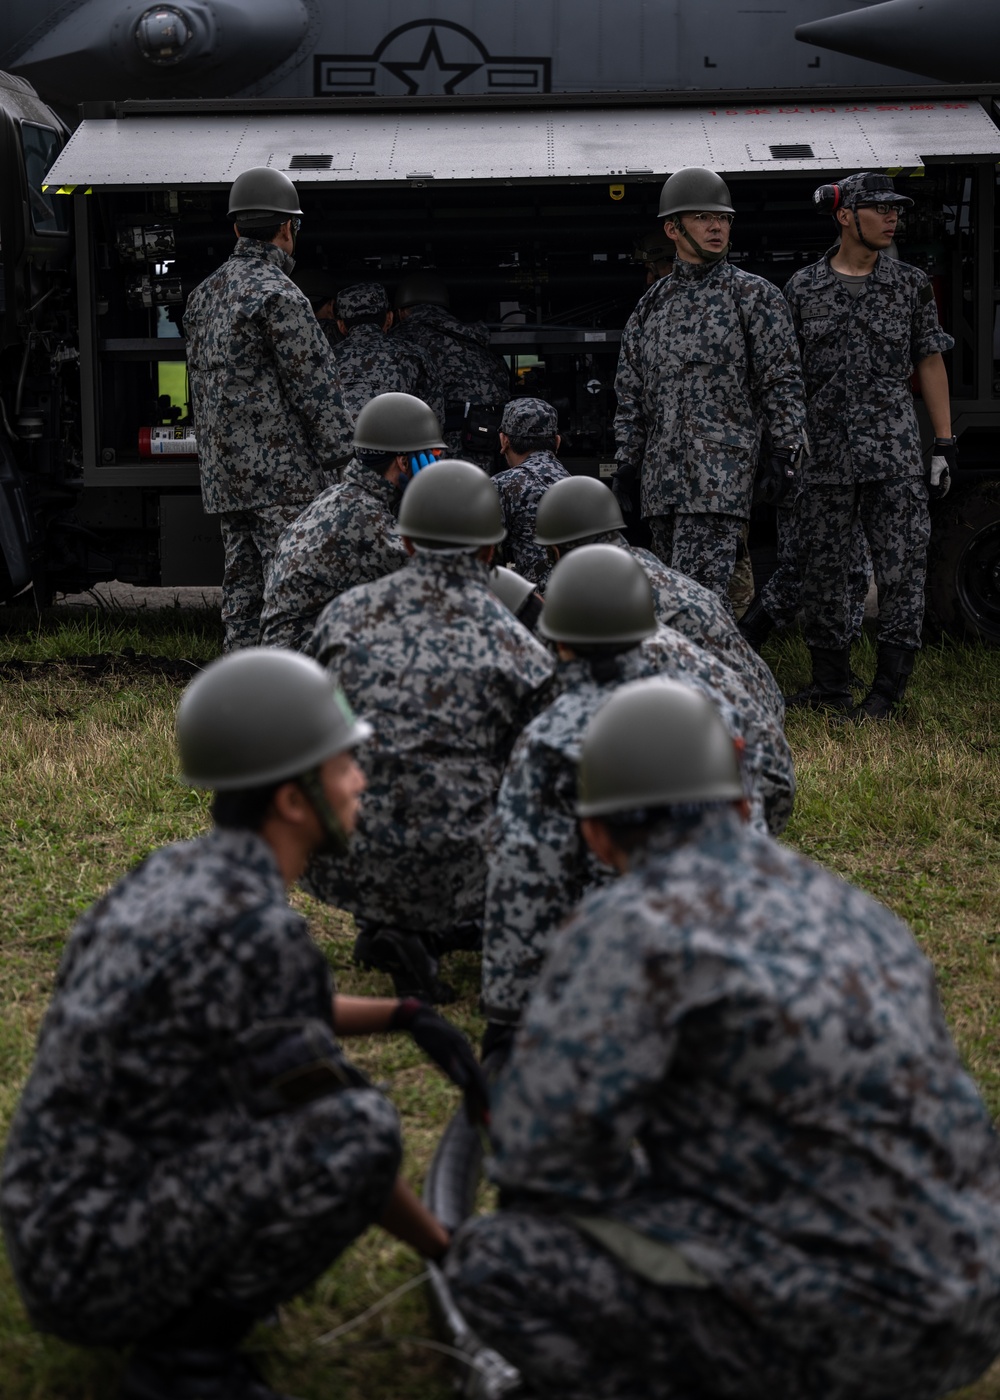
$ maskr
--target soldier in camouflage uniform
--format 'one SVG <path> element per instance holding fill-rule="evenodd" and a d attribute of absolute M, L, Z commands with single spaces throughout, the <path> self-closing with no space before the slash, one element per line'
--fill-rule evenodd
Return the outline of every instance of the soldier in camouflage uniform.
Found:
<path fill-rule="evenodd" d="M 502 1208 L 457 1231 L 445 1267 L 457 1303 L 476 1332 L 520 1368 L 528 1389 L 551 1400 L 774 1400 L 931 1400 L 973 1380 L 1000 1350 L 1000 1148 L 990 1118 L 948 1034 L 931 967 L 903 923 L 865 893 L 742 824 L 740 777 L 725 728 L 703 700 L 660 680 L 624 686 L 593 720 L 584 740 L 578 809 L 589 849 L 622 877 L 588 896 L 556 941 L 493 1094 L 491 1176 L 500 1188 Z"/>
<path fill-rule="evenodd" d="M 488 587 L 489 558 L 504 533 L 499 501 L 490 479 L 473 464 L 445 460 L 425 468 L 405 489 L 398 525 L 412 557 L 400 572 L 343 594 L 323 610 L 308 649 L 336 676 L 350 700 L 372 717 L 377 735 L 367 763 L 368 793 L 351 851 L 343 861 L 314 860 L 306 884 L 312 893 L 356 915 L 360 930 L 355 952 L 358 961 L 390 972 L 400 995 L 417 992 L 428 999 L 446 1000 L 451 990 L 437 977 L 437 958 L 451 948 L 480 945 L 486 868 L 483 844 L 504 765 L 519 732 L 542 704 L 553 669 L 549 654 L 510 613 Z"/>
<path fill-rule="evenodd" d="M 245 171 L 231 186 L 230 212 L 239 241 L 230 259 L 191 293 L 184 316 L 192 412 L 198 439 L 203 506 L 207 514 L 219 515 L 225 553 L 222 611 L 226 651 L 257 644 L 264 585 L 278 537 L 299 512 L 331 482 L 330 471 L 346 452 L 351 439 L 329 346 L 307 299 L 290 280 L 300 213 L 295 187 L 280 171 L 265 169 Z"/>
<path fill-rule="evenodd" d="M 545 548 L 535 543 L 535 519 L 540 499 L 548 488 L 570 475 L 556 456 L 561 440 L 557 431 L 558 415 L 555 407 L 537 398 L 513 399 L 505 405 L 500 426 L 500 452 L 509 467 L 492 477 L 500 498 L 507 535 L 500 550 L 504 561 L 524 577 L 543 588 L 550 569 Z"/>
<path fill-rule="evenodd" d="M 248 648 L 216 662 L 191 683 L 178 708 L 177 735 L 186 781 L 215 790 L 213 831 L 153 853 L 81 917 L 70 935 L 30 1076 L 11 1126 L 0 1187 L 0 1211 L 15 1278 L 35 1325 L 81 1345 L 137 1345 L 125 1374 L 125 1400 L 280 1400 L 249 1371 L 236 1347 L 255 1322 L 315 1279 L 354 1238 L 376 1220 L 425 1254 L 438 1257 L 448 1245 L 448 1234 L 397 1176 L 401 1150 L 397 1113 L 345 1058 L 336 1036 L 406 1029 L 481 1108 L 485 1086 L 465 1038 L 424 1006 L 335 995 L 328 964 L 285 894 L 321 843 L 341 849 L 350 837 L 364 780 L 350 750 L 367 735 L 318 665 L 291 653 Z"/>
<path fill-rule="evenodd" d="M 426 404 L 409 394 L 392 393 L 378 396 L 361 410 L 354 432 L 355 455 L 344 470 L 343 479 L 326 490 L 286 529 L 279 541 L 265 592 L 261 622 L 261 640 L 264 645 L 303 650 L 324 606 L 347 589 L 382 577 L 405 565 L 407 554 L 396 528 L 396 518 L 404 486 L 411 476 L 411 455 L 431 453 L 444 447 L 437 418 Z"/>
<path fill-rule="evenodd" d="M 421 347 L 430 357 L 436 377 L 435 383 L 444 405 L 443 424 L 449 455 L 477 463 L 488 471 L 494 467 L 498 448 L 497 431 L 501 411 L 510 394 L 510 376 L 505 362 L 490 349 L 490 332 L 484 323 L 462 323 L 450 312 L 450 297 L 443 280 L 432 274 L 413 274 L 402 281 L 397 289 L 396 304 L 399 320 L 394 334 L 403 344 Z"/>
<path fill-rule="evenodd" d="M 885 255 L 895 233 L 900 210 L 914 201 L 896 192 L 887 176 L 860 173 L 830 188 L 841 241 L 820 260 L 794 274 L 784 289 L 801 347 L 806 384 L 811 455 L 805 464 L 796 521 L 805 559 L 802 593 L 805 638 L 812 655 L 814 684 L 800 697 L 805 703 L 852 711 L 850 684 L 851 601 L 848 583 L 853 532 L 859 519 L 870 546 L 879 598 L 878 662 L 875 680 L 858 713 L 873 718 L 887 718 L 903 695 L 921 639 L 927 547 L 930 534 L 928 490 L 943 496 L 948 484 L 947 457 L 954 460 L 947 375 L 941 354 L 955 344 L 939 325 L 931 283 L 923 271 Z M 935 447 L 928 480 L 909 383 L 915 371 L 934 431 Z"/>
<path fill-rule="evenodd" d="M 654 551 L 667 564 L 709 586 L 729 607 L 728 588 L 744 523 L 748 521 L 762 429 L 768 429 L 773 446 L 766 465 L 785 481 L 803 440 L 804 411 L 801 372 L 791 321 L 780 292 L 765 280 L 735 268 L 726 261 L 732 208 L 726 186 L 714 172 L 690 169 L 676 172 L 664 185 L 659 214 L 678 254 L 671 277 L 657 280 L 640 301 L 623 331 L 616 383 L 617 489 L 628 499 L 639 484 L 642 517 L 649 521 Z"/>
<path fill-rule="evenodd" d="M 640 563 L 653 588 L 658 622 L 679 632 L 736 672 L 742 684 L 779 730 L 783 729 L 785 710 L 781 693 L 769 668 L 741 636 L 728 609 L 715 593 L 686 575 L 670 568 L 650 551 L 629 545 L 623 536 L 624 520 L 614 493 L 594 478 L 573 476 L 549 489 L 539 504 L 536 522 L 536 540 L 547 548 L 550 558 L 557 559 L 585 543 L 612 543 L 626 550 Z"/>
<path fill-rule="evenodd" d="M 575 552 L 556 566 L 547 592 L 538 630 L 558 647 L 558 698 L 529 724 L 516 743 L 502 781 L 490 837 L 483 941 L 482 1008 L 490 1024 L 485 1045 L 503 1043 L 502 1027 L 511 1027 L 520 1019 L 559 927 L 588 890 L 606 882 L 612 871 L 594 860 L 583 840 L 576 815 L 576 773 L 583 737 L 590 719 L 622 684 L 646 676 L 667 673 L 708 698 L 722 715 L 730 735 L 745 742 L 744 722 L 725 698 L 701 678 L 643 650 L 639 642 L 657 632 L 652 591 L 640 567 L 622 551 L 608 546 L 590 546 Z M 758 752 L 745 748 L 744 780 L 756 823 L 764 831 Z"/>
<path fill-rule="evenodd" d="M 336 324 L 343 338 L 333 351 L 345 408 L 353 424 L 366 403 L 382 393 L 401 392 L 423 399 L 441 421 L 444 411 L 432 361 L 422 346 L 388 334 L 394 320 L 385 289 L 381 284 L 371 282 L 352 285 L 340 291 L 336 299 Z"/>

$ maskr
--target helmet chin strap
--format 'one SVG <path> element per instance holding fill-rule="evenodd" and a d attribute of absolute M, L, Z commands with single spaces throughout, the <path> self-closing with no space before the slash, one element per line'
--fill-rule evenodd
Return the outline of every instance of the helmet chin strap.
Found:
<path fill-rule="evenodd" d="M 858 239 L 868 249 L 877 253 L 881 251 L 881 249 L 867 240 L 862 233 L 858 215 L 857 206 L 852 206 L 852 210 Z"/>
<path fill-rule="evenodd" d="M 681 216 L 675 222 L 686 242 L 701 261 L 708 263 L 717 263 L 724 259 L 728 254 L 731 244 L 728 239 L 723 248 L 717 252 L 706 249 L 696 242 L 684 224 Z"/>
<path fill-rule="evenodd" d="M 297 776 L 296 781 L 313 808 L 325 834 L 325 840 L 317 852 L 339 856 L 345 855 L 349 848 L 349 837 L 332 808 L 324 791 L 318 768 L 313 768 Z"/>

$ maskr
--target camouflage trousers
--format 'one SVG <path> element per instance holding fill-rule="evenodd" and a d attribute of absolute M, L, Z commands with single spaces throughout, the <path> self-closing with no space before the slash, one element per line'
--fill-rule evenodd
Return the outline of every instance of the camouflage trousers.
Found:
<path fill-rule="evenodd" d="M 674 512 L 646 518 L 651 534 L 651 550 L 668 566 L 702 584 L 718 596 L 735 620 L 735 611 L 729 596 L 729 586 L 736 564 L 739 546 L 745 522 L 737 517 L 717 513 L 689 514 Z"/>
<path fill-rule="evenodd" d="M 801 497 L 800 493 L 778 506 L 776 513 L 777 535 L 777 568 L 761 590 L 761 600 L 768 614 L 780 627 L 794 624 L 800 608 L 803 576 L 806 562 L 799 518 Z M 855 519 L 848 568 L 847 597 L 852 641 L 860 637 L 872 571 L 871 553 L 860 520 Z"/>
<path fill-rule="evenodd" d="M 856 601 L 850 594 L 850 578 L 856 528 L 860 524 L 871 551 L 879 604 L 878 642 L 913 650 L 920 649 L 930 523 L 926 482 L 919 478 L 902 478 L 841 486 L 812 485 L 802 492 L 797 505 L 796 521 L 802 543 L 804 566 L 802 593 L 805 640 L 810 647 L 843 648 L 852 642 Z"/>
<path fill-rule="evenodd" d="M 562 1217 L 510 1210 L 468 1221 L 455 1236 L 444 1267 L 458 1306 L 479 1336 L 519 1368 L 529 1390 L 552 1400 L 814 1400 L 932 1400 L 968 1383 L 990 1364 L 998 1346 L 995 1306 L 991 1298 L 960 1312 L 952 1321 L 934 1325 L 894 1308 L 886 1301 L 844 1293 L 812 1319 L 808 1302 L 800 1313 L 768 1331 L 752 1323 L 750 1311 L 733 1306 L 713 1287 L 670 1286 L 647 1281 Z"/>
<path fill-rule="evenodd" d="M 155 1332 L 175 1315 L 208 1298 L 260 1316 L 307 1286 L 369 1225 L 381 1216 L 398 1170 L 402 1150 L 395 1108 L 374 1089 L 351 1089 L 315 1101 L 297 1111 L 262 1120 L 238 1120 L 231 1132 L 154 1163 L 147 1174 L 119 1191 L 105 1185 L 80 1194 L 49 1248 L 12 1249 L 14 1270 L 33 1321 L 40 1328 L 83 1345 L 127 1344 Z"/>
<path fill-rule="evenodd" d="M 749 522 L 744 522 L 737 545 L 737 556 L 733 572 L 728 587 L 728 595 L 735 617 L 739 620 L 752 602 L 755 595 L 755 587 L 752 562 L 748 547 Z"/>
<path fill-rule="evenodd" d="M 224 652 L 234 651 L 258 644 L 265 586 L 279 538 L 288 524 L 297 518 L 307 503 L 299 502 L 249 510 L 225 512 L 219 516 L 225 555 L 222 595 L 222 618 L 224 629 Z"/>
<path fill-rule="evenodd" d="M 709 1397 L 758 1397 L 803 1394 L 787 1370 L 782 1377 L 767 1359 L 764 1341 L 715 1289 L 661 1286 L 642 1278 L 570 1223 L 558 1217 L 511 1210 L 469 1221 L 455 1237 L 445 1268 L 458 1305 L 476 1332 L 520 1370 L 529 1390 L 552 1400 L 705 1400 Z"/>

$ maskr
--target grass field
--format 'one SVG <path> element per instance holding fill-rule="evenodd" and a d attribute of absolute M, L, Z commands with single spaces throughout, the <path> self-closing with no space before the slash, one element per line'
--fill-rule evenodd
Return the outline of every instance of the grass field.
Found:
<path fill-rule="evenodd" d="M 207 823 L 206 798 L 182 787 L 173 776 L 172 713 L 190 662 L 216 655 L 220 639 L 216 615 L 198 612 L 47 614 L 41 619 L 0 609 L 0 1010 L 0 1125 L 5 1128 L 30 1063 L 33 1041 L 72 919 L 133 863 L 164 842 L 196 834 Z M 788 727 L 801 785 L 788 842 L 865 887 L 906 919 L 936 966 L 952 1030 L 994 1116 L 1000 1115 L 1000 919 L 997 870 L 1000 853 L 1000 652 L 945 646 L 926 649 L 919 659 L 904 719 L 886 726 L 837 726 L 816 715 L 792 715 Z M 252 1340 L 273 1384 L 307 1400 L 442 1400 L 452 1393 L 451 1370 L 438 1352 L 422 1289 L 416 1289 L 355 1331 L 325 1344 L 318 1340 L 421 1271 L 416 1256 L 373 1230 L 302 1298 L 283 1311 L 279 1327 L 260 1327 Z M 0 1266 L 0 1394 L 7 1400 L 98 1400 L 113 1396 L 120 1362 L 113 1353 L 86 1353 L 30 1331 L 6 1268 Z M 361 1042 L 355 1057 L 389 1093 L 403 1115 L 409 1175 L 418 1183 L 458 1097 L 403 1036 Z M 388 980 L 352 968 L 350 920 L 296 893 L 342 991 L 385 994 Z M 462 996 L 449 1013 L 471 1036 L 479 1036 L 476 959 L 467 955 L 448 969 Z M 767 652 L 786 690 L 805 678 L 806 653 L 794 638 Z M 64 659 L 129 651 L 165 659 L 158 666 L 85 669 Z M 1000 1400 L 1000 1365 L 963 1395 L 969 1400 Z M 870 676 L 875 654 L 867 642 L 855 654 L 855 668 Z"/>

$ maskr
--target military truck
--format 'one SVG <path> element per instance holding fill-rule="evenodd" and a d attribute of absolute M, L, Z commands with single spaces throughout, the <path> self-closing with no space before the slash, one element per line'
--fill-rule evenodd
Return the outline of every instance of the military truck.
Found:
<path fill-rule="evenodd" d="M 46 125 L 14 108 L 31 100 L 24 87 L 4 87 L 4 161 L 17 160 L 22 204 L 2 207 L 4 249 L 22 247 L 18 312 L 4 320 L 3 425 L 5 598 L 29 578 L 41 589 L 83 585 L 102 573 L 137 583 L 211 584 L 222 572 L 217 526 L 200 512 L 195 436 L 188 418 L 181 316 L 188 291 L 228 256 L 234 239 L 225 201 L 236 172 L 259 164 L 284 170 L 296 181 L 306 215 L 297 248 L 298 270 L 320 272 L 335 287 L 371 277 L 392 286 L 408 271 L 433 267 L 446 278 L 458 316 L 489 321 L 494 345 L 510 362 L 512 388 L 549 398 L 559 407 L 564 457 L 572 470 L 608 476 L 613 464 L 613 383 L 621 330 L 645 286 L 643 267 L 632 258 L 636 239 L 656 226 L 657 193 L 668 170 L 704 164 L 726 175 L 739 213 L 733 231 L 734 261 L 779 283 L 832 242 L 832 222 L 814 211 L 811 194 L 819 183 L 855 169 L 888 170 L 917 202 L 898 238 L 900 254 L 928 270 L 956 347 L 949 359 L 961 468 L 951 495 L 937 509 L 928 597 L 934 618 L 949 630 L 1000 642 L 1000 336 L 995 210 L 1000 88 L 934 86 L 881 91 L 681 93 L 120 102 L 85 106 L 83 120 L 63 149 L 61 128 L 51 119 L 53 166 L 43 181 L 24 144 L 25 124 Z"/>

